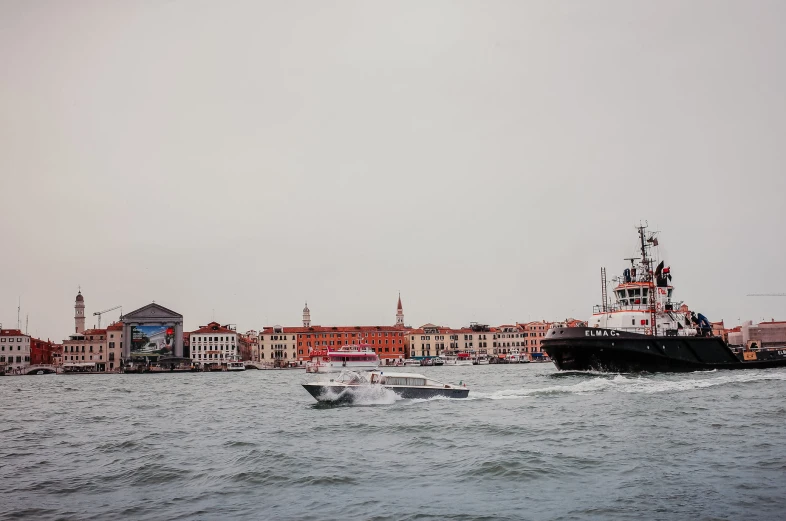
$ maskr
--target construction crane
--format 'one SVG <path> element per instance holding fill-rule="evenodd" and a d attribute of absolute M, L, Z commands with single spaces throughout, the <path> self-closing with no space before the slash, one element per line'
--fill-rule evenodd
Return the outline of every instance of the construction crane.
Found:
<path fill-rule="evenodd" d="M 749 294 L 746 296 L 753 297 L 771 297 L 769 296 L 778 297 L 782 297 L 786 296 L 786 293 L 762 293 L 758 294 Z"/>
<path fill-rule="evenodd" d="M 98 316 L 98 329 L 102 328 L 101 327 L 101 315 L 110 311 L 111 311 L 123 308 L 121 307 L 123 306 L 119 305 L 102 311 L 92 313 L 94 316 Z M 122 316 L 122 311 L 121 314 Z"/>

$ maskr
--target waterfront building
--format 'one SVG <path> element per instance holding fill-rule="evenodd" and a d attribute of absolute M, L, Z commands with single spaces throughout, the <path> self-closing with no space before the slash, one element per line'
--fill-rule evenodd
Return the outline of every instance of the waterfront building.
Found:
<path fill-rule="evenodd" d="M 724 341 L 728 342 L 728 331 L 725 327 L 723 319 L 722 321 L 716 322 L 711 322 L 712 334 L 714 336 L 721 337 Z"/>
<path fill-rule="evenodd" d="M 402 327 L 390 326 L 316 326 L 297 331 L 297 344 L 298 358 L 303 361 L 308 360 L 310 352 L 315 349 L 326 348 L 339 348 L 345 345 L 366 345 L 378 355 L 381 360 L 392 360 L 406 358 L 407 347 L 406 336 L 406 329 Z"/>
<path fill-rule="evenodd" d="M 4 372 L 19 371 L 30 365 L 31 349 L 30 337 L 24 334 L 18 329 L 0 329 L 0 373 Z"/>
<path fill-rule="evenodd" d="M 458 340 L 457 345 L 458 350 L 462 352 L 467 352 L 471 354 L 478 355 L 482 354 L 489 355 L 493 353 L 493 341 L 496 329 L 484 324 L 472 323 L 468 327 L 459 329 L 455 331 Z"/>
<path fill-rule="evenodd" d="M 285 327 L 277 325 L 270 327 L 264 327 L 259 333 L 259 341 L 260 361 L 264 363 L 273 363 L 277 365 L 289 365 L 290 362 L 297 363 L 297 331 L 304 329 L 295 327 Z"/>
<path fill-rule="evenodd" d="M 310 358 L 311 351 L 315 349 L 328 348 L 337 349 L 345 345 L 367 344 L 386 363 L 391 363 L 395 360 L 406 358 L 408 351 L 408 332 L 411 328 L 403 325 L 404 318 L 401 300 L 399 295 L 396 313 L 396 325 L 390 326 L 320 326 L 312 325 L 310 312 L 307 303 L 303 310 L 303 327 L 286 327 L 278 325 L 264 328 L 259 333 L 258 351 L 259 361 L 276 365 L 304 365 Z"/>
<path fill-rule="evenodd" d="M 524 338 L 525 334 L 522 327 L 517 324 L 513 325 L 506 324 L 497 327 L 493 337 L 492 354 L 503 358 L 514 349 L 520 353 L 529 352 L 524 348 L 525 344 Z"/>
<path fill-rule="evenodd" d="M 439 326 L 429 323 L 418 328 L 407 331 L 406 333 L 409 338 L 409 358 L 423 358 L 441 356 L 446 349 L 454 349 L 458 342 L 458 332 L 448 327 Z"/>
<path fill-rule="evenodd" d="M 115 322 L 107 327 L 107 366 L 106 370 L 113 371 L 118 370 L 121 366 L 123 343 L 123 331 L 124 327 L 122 322 Z"/>
<path fill-rule="evenodd" d="M 240 359 L 246 361 L 259 361 L 260 352 L 259 347 L 259 331 L 251 330 L 242 334 L 238 334 L 238 347 Z"/>
<path fill-rule="evenodd" d="M 212 322 L 190 333 L 190 351 L 192 363 L 208 367 L 216 367 L 225 366 L 228 361 L 237 360 L 239 356 L 237 346 L 237 334 L 235 330 L 227 325 L 223 326 L 216 322 Z"/>
<path fill-rule="evenodd" d="M 551 323 L 544 321 L 535 321 L 526 323 L 517 323 L 523 334 L 523 344 L 522 353 L 527 353 L 534 358 L 543 357 L 543 352 L 541 346 L 541 341 L 551 327 Z"/>
<path fill-rule="evenodd" d="M 259 361 L 277 364 L 290 364 L 304 365 L 310 358 L 311 351 L 324 348 L 337 349 L 346 345 L 366 344 L 383 360 L 393 360 L 406 357 L 407 349 L 407 329 L 394 326 L 326 326 L 292 327 L 273 326 L 264 328 L 259 335 Z"/>
<path fill-rule="evenodd" d="M 54 365 L 59 358 L 58 353 L 58 346 L 49 340 L 44 341 L 44 340 L 31 337 L 30 340 L 30 365 Z"/>
<path fill-rule="evenodd" d="M 107 338 L 107 329 L 88 329 L 81 332 L 70 335 L 68 340 L 63 340 L 63 367 L 67 370 L 92 371 L 106 371 L 108 367 Z"/>
<path fill-rule="evenodd" d="M 772 320 L 768 322 L 761 322 L 757 325 L 753 325 L 752 321 L 747 321 L 740 325 L 728 331 L 728 344 L 735 346 L 752 347 L 754 343 L 758 348 L 781 347 L 786 347 L 786 321 L 776 321 Z"/>
<path fill-rule="evenodd" d="M 186 358 L 191 358 L 190 343 L 190 332 L 183 332 L 183 357 Z"/>
<path fill-rule="evenodd" d="M 63 360 L 63 344 L 53 344 L 52 349 L 52 364 L 58 366 L 62 366 Z"/>

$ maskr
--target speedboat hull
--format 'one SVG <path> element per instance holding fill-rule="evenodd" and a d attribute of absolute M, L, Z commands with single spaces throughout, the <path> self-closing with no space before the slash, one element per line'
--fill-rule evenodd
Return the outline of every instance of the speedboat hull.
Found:
<path fill-rule="evenodd" d="M 317 401 L 335 403 L 351 403 L 362 397 L 365 397 L 368 390 L 383 388 L 391 391 L 405 399 L 425 399 L 437 397 L 456 398 L 467 398 L 470 390 L 466 388 L 446 388 L 412 387 L 377 385 L 337 385 L 315 383 L 302 385 Z"/>
<path fill-rule="evenodd" d="M 756 369 L 786 366 L 786 357 L 776 351 L 758 354 L 762 359 L 743 361 L 720 337 L 672 336 L 652 336 L 606 329 L 577 327 L 571 328 L 551 329 L 540 344 L 559 370 L 580 371 L 629 372 L 683 372 L 718 369 Z"/>

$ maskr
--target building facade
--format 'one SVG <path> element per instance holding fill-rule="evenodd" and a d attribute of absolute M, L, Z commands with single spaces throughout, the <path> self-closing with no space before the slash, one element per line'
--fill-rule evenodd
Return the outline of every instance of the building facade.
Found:
<path fill-rule="evenodd" d="M 753 343 L 759 348 L 786 347 L 786 321 L 774 321 L 774 319 L 769 322 L 761 322 L 755 326 L 751 321 L 746 321 L 742 325 L 729 330 L 727 336 L 729 344 L 736 346 L 753 347 Z"/>
<path fill-rule="evenodd" d="M 89 329 L 70 336 L 68 340 L 63 340 L 63 369 L 69 371 L 97 371 L 102 372 L 108 370 L 109 364 L 107 348 L 107 329 Z"/>
<path fill-rule="evenodd" d="M 251 330 L 238 335 L 238 347 L 240 359 L 246 361 L 259 361 L 260 352 L 259 345 L 259 331 Z"/>
<path fill-rule="evenodd" d="M 58 360 L 58 351 L 59 346 L 48 340 L 43 340 L 31 337 L 30 340 L 30 365 L 54 365 Z"/>
<path fill-rule="evenodd" d="M 528 353 L 531 358 L 543 357 L 541 342 L 552 325 L 550 322 L 542 321 L 535 321 L 526 323 L 517 323 L 523 334 L 523 346 L 522 353 Z"/>
<path fill-rule="evenodd" d="M 217 368 L 225 365 L 229 362 L 239 358 L 237 335 L 235 330 L 216 322 L 212 322 L 190 333 L 189 339 L 192 363 L 207 368 Z"/>
<path fill-rule="evenodd" d="M 122 366 L 123 332 L 123 322 L 115 322 L 107 327 L 107 365 L 106 370 L 111 371 L 118 371 Z"/>
<path fill-rule="evenodd" d="M 30 365 L 31 353 L 31 340 L 29 336 L 24 334 L 18 329 L 0 329 L 0 372 L 17 372 L 22 371 Z"/>
<path fill-rule="evenodd" d="M 312 325 L 310 310 L 306 304 L 303 310 L 302 327 L 286 327 L 278 325 L 264 328 L 259 332 L 258 349 L 258 362 L 276 365 L 304 365 L 310 358 L 311 351 L 318 348 L 330 348 L 337 349 L 343 346 L 364 344 L 376 352 L 384 363 L 391 363 L 395 360 L 407 357 L 409 341 L 408 332 L 411 328 L 404 326 L 403 308 L 399 294 L 394 326 L 320 326 Z"/>
<path fill-rule="evenodd" d="M 297 331 L 305 328 L 289 327 L 277 326 L 265 327 L 259 333 L 259 350 L 260 362 L 269 364 L 282 365 L 298 364 L 297 343 Z"/>
<path fill-rule="evenodd" d="M 409 354 L 408 358 L 423 358 L 434 357 L 443 355 L 446 350 L 453 349 L 459 342 L 459 332 L 448 327 L 439 326 L 429 323 L 415 329 L 412 329 L 406 332 L 409 339 L 409 343 L 408 350 Z"/>

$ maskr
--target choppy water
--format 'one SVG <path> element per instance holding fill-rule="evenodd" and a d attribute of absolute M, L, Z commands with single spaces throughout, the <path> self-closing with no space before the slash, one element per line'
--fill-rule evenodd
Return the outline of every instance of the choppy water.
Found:
<path fill-rule="evenodd" d="M 473 519 L 784 519 L 786 511 L 786 370 L 699 373 L 649 376 L 558 374 L 550 364 L 527 365 L 421 368 L 436 379 L 470 384 L 470 399 L 397 400 L 389 394 L 370 398 L 365 405 L 321 407 L 298 385 L 309 378 L 300 371 L 262 371 L 169 375 L 44 376 L 0 378 L 0 519 L 284 519 L 301 520 L 352 519 L 386 520 Z"/>

